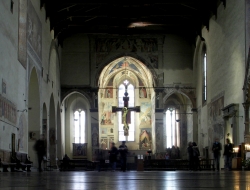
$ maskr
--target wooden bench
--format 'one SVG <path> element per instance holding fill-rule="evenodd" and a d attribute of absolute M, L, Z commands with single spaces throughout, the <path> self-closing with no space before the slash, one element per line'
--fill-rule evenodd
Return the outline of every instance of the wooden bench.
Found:
<path fill-rule="evenodd" d="M 28 155 L 25 153 L 16 152 L 11 158 L 12 162 L 15 163 L 16 163 L 16 169 L 19 170 L 20 168 L 24 171 L 26 170 L 26 171 L 30 172 L 32 170 L 30 169 L 33 163 L 33 162 L 29 160 Z M 27 168 L 27 170 L 26 169 Z"/>
<path fill-rule="evenodd" d="M 11 153 L 7 151 L 1 150 L 0 151 L 0 163 L 3 169 L 3 172 L 8 172 L 8 168 L 12 169 L 11 170 L 11 172 L 14 172 L 15 171 L 16 163 L 12 163 L 11 160 Z"/>

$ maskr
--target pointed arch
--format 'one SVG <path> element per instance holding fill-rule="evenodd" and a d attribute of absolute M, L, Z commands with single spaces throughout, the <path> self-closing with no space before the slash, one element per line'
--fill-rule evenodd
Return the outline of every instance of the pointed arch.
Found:
<path fill-rule="evenodd" d="M 191 96 L 180 90 L 174 89 L 173 89 L 165 95 L 163 99 L 164 99 L 163 104 L 164 102 L 164 108 L 163 127 L 164 125 L 163 132 L 164 133 L 163 140 L 164 142 L 173 143 L 171 144 L 180 148 L 180 153 L 181 153 L 180 157 L 185 157 L 186 150 L 186 146 L 182 146 L 186 144 L 187 144 L 188 140 L 191 140 L 196 139 L 195 135 L 197 130 L 198 130 L 196 125 L 194 125 L 194 120 L 196 117 L 196 112 L 193 112 L 194 106 L 193 102 L 191 101 L 190 97 Z M 170 148 L 172 147 L 168 147 L 166 148 Z M 168 133 L 170 132 L 171 134 Z"/>
<path fill-rule="evenodd" d="M 35 138 L 39 138 L 40 133 L 41 135 L 40 118 L 40 100 L 39 85 L 39 81 L 37 73 L 35 67 L 33 67 L 32 71 L 31 69 L 30 79 L 29 77 L 28 96 L 28 109 L 29 107 L 28 116 L 28 131 L 29 133 L 33 132 L 37 137 Z M 32 139 L 28 141 L 28 153 L 32 161 L 34 161 L 34 166 L 38 166 L 37 160 L 36 153 L 33 149 L 34 144 L 36 139 Z"/>
<path fill-rule="evenodd" d="M 85 133 L 83 138 L 85 139 L 85 143 L 88 143 L 87 146 L 89 148 L 91 146 L 89 135 L 91 130 L 91 117 L 90 113 L 91 105 L 89 96 L 85 93 L 84 93 L 79 90 L 73 90 L 67 93 L 67 94 L 62 101 L 61 107 L 62 117 L 62 127 L 65 132 L 63 137 L 62 135 L 62 140 L 65 141 L 65 148 L 64 152 L 69 155 L 69 157 L 73 158 L 73 150 L 72 143 L 74 143 L 75 133 L 75 120 L 74 115 L 75 111 L 80 110 L 85 112 L 85 122 L 84 120 L 85 128 Z M 88 149 L 88 152 L 87 156 L 90 160 L 90 149 Z"/>
<path fill-rule="evenodd" d="M 142 58 L 136 54 L 131 52 L 127 52 L 129 53 L 122 53 L 113 55 L 113 56 L 106 59 L 100 64 L 96 70 L 95 79 L 95 80 L 94 84 L 98 86 L 99 86 L 100 82 L 99 80 L 100 80 L 101 73 L 103 73 L 103 70 L 111 63 L 117 62 L 117 61 L 122 59 L 123 58 L 131 58 L 135 60 L 135 62 L 142 64 L 144 67 L 144 69 L 150 71 L 153 80 L 151 85 L 155 87 L 158 86 L 158 77 L 157 73 L 152 65 Z"/>
<path fill-rule="evenodd" d="M 99 130 L 101 148 L 109 148 L 109 142 L 112 141 L 116 142 L 121 140 L 120 135 L 124 135 L 123 127 L 120 126 L 125 124 L 121 122 L 121 114 L 112 113 L 112 107 L 124 107 L 123 95 L 126 92 L 120 93 L 120 85 L 126 81 L 134 87 L 133 94 L 128 98 L 133 98 L 134 106 L 142 106 L 141 113 L 135 113 L 134 119 L 131 113 L 128 121 L 131 125 L 129 133 L 133 136 L 133 139 L 128 136 L 125 137 L 130 144 L 132 149 L 149 149 L 154 147 L 152 141 L 145 143 L 144 139 L 138 138 L 142 131 L 140 130 L 146 130 L 150 135 L 154 134 L 155 124 L 153 113 L 155 108 L 155 93 L 154 91 L 155 79 L 152 73 L 144 63 L 134 57 L 126 55 L 111 61 L 110 63 L 103 67 L 98 80 L 98 85 L 99 89 L 98 94 Z M 112 134 L 108 135 L 106 131 L 112 128 Z M 143 91 L 145 95 L 139 97 L 140 91 Z M 134 121 L 135 130 L 132 130 L 132 123 Z"/>

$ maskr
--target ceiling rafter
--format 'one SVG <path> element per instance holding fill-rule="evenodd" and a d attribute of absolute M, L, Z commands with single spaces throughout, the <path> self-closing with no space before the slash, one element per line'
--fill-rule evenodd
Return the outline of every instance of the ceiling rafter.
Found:
<path fill-rule="evenodd" d="M 132 2 L 128 1 L 124 2 L 119 2 L 112 0 L 102 1 L 104 0 L 52 0 L 40 0 L 40 6 L 46 8 L 46 19 L 49 18 L 51 29 L 54 29 L 54 34 L 63 41 L 64 38 L 72 34 L 79 32 L 89 34 L 135 35 L 146 34 L 159 34 L 174 33 L 189 36 L 190 40 L 194 41 L 197 35 L 201 35 L 201 31 L 204 26 L 209 30 L 209 20 L 213 15 L 217 16 L 217 8 L 222 2 L 225 7 L 226 5 L 226 0 L 167 0 L 163 1 L 157 0 L 146 0 L 142 2 Z"/>

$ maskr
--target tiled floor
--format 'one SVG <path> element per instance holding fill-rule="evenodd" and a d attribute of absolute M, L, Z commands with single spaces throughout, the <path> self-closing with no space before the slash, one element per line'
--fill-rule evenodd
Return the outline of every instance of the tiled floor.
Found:
<path fill-rule="evenodd" d="M 78 171 L 62 172 L 55 170 L 53 171 L 45 171 L 41 173 L 34 171 L 28 173 L 26 172 L 0 172 L 0 190 L 40 190 L 40 189 L 44 190 L 48 189 L 55 190 L 77 190 L 75 189 L 102 190 L 172 190 L 176 189 L 195 190 L 202 189 L 200 190 L 212 189 L 216 190 L 220 189 L 235 190 L 250 190 L 250 171 L 222 171 L 218 172 L 214 171 L 199 171 L 195 172 L 189 171 L 162 171 L 140 172 L 134 171 L 122 172 L 118 171 L 114 172 L 108 171 L 103 171 L 99 172 L 95 171 Z"/>

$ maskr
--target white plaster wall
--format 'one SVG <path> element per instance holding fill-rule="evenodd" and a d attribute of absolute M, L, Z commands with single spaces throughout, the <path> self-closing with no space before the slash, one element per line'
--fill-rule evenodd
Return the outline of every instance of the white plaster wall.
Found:
<path fill-rule="evenodd" d="M 47 125 L 48 123 L 47 129 L 55 126 L 49 126 L 50 120 L 55 120 L 55 124 L 57 129 L 57 118 L 51 118 L 48 116 L 58 116 L 57 111 L 58 111 L 57 107 L 58 103 L 60 106 L 60 68 L 59 66 L 60 62 L 60 58 L 58 54 L 58 49 L 57 42 L 53 39 L 53 35 L 51 35 L 49 17 L 46 21 L 46 15 L 44 7 L 40 9 L 40 1 L 35 0 L 31 0 L 32 3 L 42 24 L 42 64 L 39 70 L 43 69 L 43 76 L 39 74 L 40 79 L 39 84 L 39 89 L 41 97 L 40 102 L 40 106 L 41 110 L 44 102 L 48 110 L 47 117 L 48 120 Z M 49 108 L 51 104 L 55 106 L 52 110 L 56 113 L 49 113 Z M 42 126 L 42 110 L 40 113 L 40 129 Z M 54 98 L 52 100 L 55 102 L 50 102 L 52 93 Z M 49 79 L 47 81 L 47 74 Z M 61 155 L 56 155 L 59 156 Z"/>
<path fill-rule="evenodd" d="M 90 85 L 90 78 L 91 74 L 90 70 L 89 51 L 89 41 L 86 35 L 80 34 L 76 34 L 64 40 L 62 52 L 62 67 L 61 74 L 62 76 L 61 81 L 62 85 Z"/>
<path fill-rule="evenodd" d="M 192 59 L 193 55 L 192 48 L 192 44 L 189 42 L 184 38 L 180 36 L 174 35 L 166 35 L 163 47 L 163 68 L 159 68 L 159 69 L 163 69 L 164 73 L 164 83 L 167 84 L 179 83 L 186 84 L 191 84 L 193 76 L 192 77 L 193 72 Z"/>
<path fill-rule="evenodd" d="M 10 8 L 10 1 L 0 1 L 0 54 L 0 94 L 10 101 L 15 104 L 17 109 L 21 110 L 25 109 L 26 89 L 25 90 L 26 80 L 26 72 L 22 65 L 21 65 L 17 59 L 17 53 L 18 37 L 17 33 L 18 29 L 18 16 L 17 7 L 18 3 L 14 3 L 14 10 L 12 15 Z M 17 139 L 18 133 L 16 126 L 18 124 L 18 120 L 21 114 L 22 113 L 17 113 L 17 124 L 15 125 L 11 125 L 5 122 L 4 118 L 0 118 L 0 149 L 7 150 L 11 150 L 10 143 L 11 145 L 11 134 L 15 133 Z M 6 80 L 6 95 L 2 93 L 2 79 Z"/>
<path fill-rule="evenodd" d="M 0 57 L 1 61 L 0 64 L 0 80 L 5 79 L 7 86 L 7 92 L 4 96 L 9 100 L 15 104 L 18 110 L 28 109 L 27 94 L 29 86 L 29 74 L 25 68 L 19 63 L 18 58 L 18 1 L 14 2 L 13 14 L 11 13 L 10 8 L 10 1 L 1 1 L 0 4 Z M 60 91 L 60 78 L 56 78 L 59 72 L 59 61 L 57 56 L 53 56 L 50 60 L 50 48 L 52 39 L 51 37 L 49 20 L 45 20 L 45 12 L 44 8 L 40 9 L 40 1 L 35 0 L 31 0 L 31 4 L 32 3 L 42 24 L 42 65 L 44 72 L 44 76 L 42 81 L 42 75 L 38 74 L 39 79 L 40 102 L 41 108 L 44 101 L 49 108 L 49 102 L 51 94 L 53 93 L 55 98 L 55 105 L 59 102 L 60 96 L 60 92 L 58 96 L 58 92 Z M 9 150 L 9 145 L 11 141 L 11 133 L 15 133 L 17 138 L 18 134 L 16 127 L 5 123 L 0 119 L 0 149 Z M 54 80 L 56 85 L 52 88 L 51 84 L 47 83 L 46 78 L 46 73 L 48 73 L 49 67 L 49 61 L 56 66 L 52 66 L 52 76 L 56 76 Z M 17 112 L 17 123 L 18 125 L 20 115 L 21 113 Z M 0 85 L 0 93 L 2 96 L 2 85 Z M 23 152 L 28 152 L 27 146 Z M 40 118 L 40 128 L 42 125 L 42 121 Z M 27 113 L 25 113 L 27 122 L 28 120 Z M 25 129 L 28 133 L 28 127 Z M 41 70 L 41 67 L 36 69 Z M 26 138 L 28 134 L 25 134 Z M 41 116 L 42 110 L 40 114 Z"/>
<path fill-rule="evenodd" d="M 57 108 L 58 102 L 60 105 L 60 79 L 58 76 L 60 72 L 59 63 L 59 56 L 56 49 L 58 48 L 55 41 L 52 38 L 49 19 L 46 20 L 46 16 L 45 9 L 44 7 L 40 9 L 40 1 L 35 0 L 31 0 L 33 6 L 36 11 L 39 18 L 42 24 L 42 63 L 41 68 L 37 69 L 41 71 L 43 68 L 43 74 L 42 76 L 40 72 L 38 75 L 39 79 L 39 84 L 40 98 L 40 106 L 41 110 L 44 103 L 45 103 L 48 111 L 47 114 L 48 123 L 47 129 L 48 131 L 51 126 L 49 126 L 50 120 L 55 120 L 57 127 L 57 119 L 55 118 L 51 118 L 48 116 L 57 116 Z M 51 102 L 50 102 L 52 93 L 54 98 L 52 100 L 54 101 L 53 106 L 54 104 L 54 109 L 51 109 L 56 113 L 49 113 L 50 107 Z M 40 130 L 42 126 L 42 110 L 40 113 Z M 49 79 L 48 81 L 47 79 L 47 74 Z M 53 84 L 52 86 L 52 82 L 53 80 Z"/>
<path fill-rule="evenodd" d="M 243 116 L 243 93 L 242 89 L 244 80 L 245 70 L 245 38 L 244 5 L 245 5 L 244 1 L 227 0 L 226 8 L 221 4 L 219 5 L 217 18 L 214 17 L 210 19 L 209 26 L 209 31 L 204 27 L 202 31 L 202 35 L 205 39 L 207 50 L 207 104 L 220 93 L 224 92 L 224 107 L 232 103 L 239 103 L 239 115 Z M 197 107 L 201 107 L 201 120 L 200 126 L 206 134 L 207 120 L 207 106 L 202 106 L 202 83 L 201 58 L 196 58 L 201 56 L 201 49 L 197 49 L 196 48 L 196 53 L 200 55 L 194 55 L 195 76 L 197 77 L 196 85 L 197 91 Z M 240 142 L 243 142 L 244 125 L 243 120 L 239 118 L 239 136 Z M 210 142 L 204 142 L 204 146 L 211 146 Z M 196 47 L 201 48 L 201 46 Z"/>

